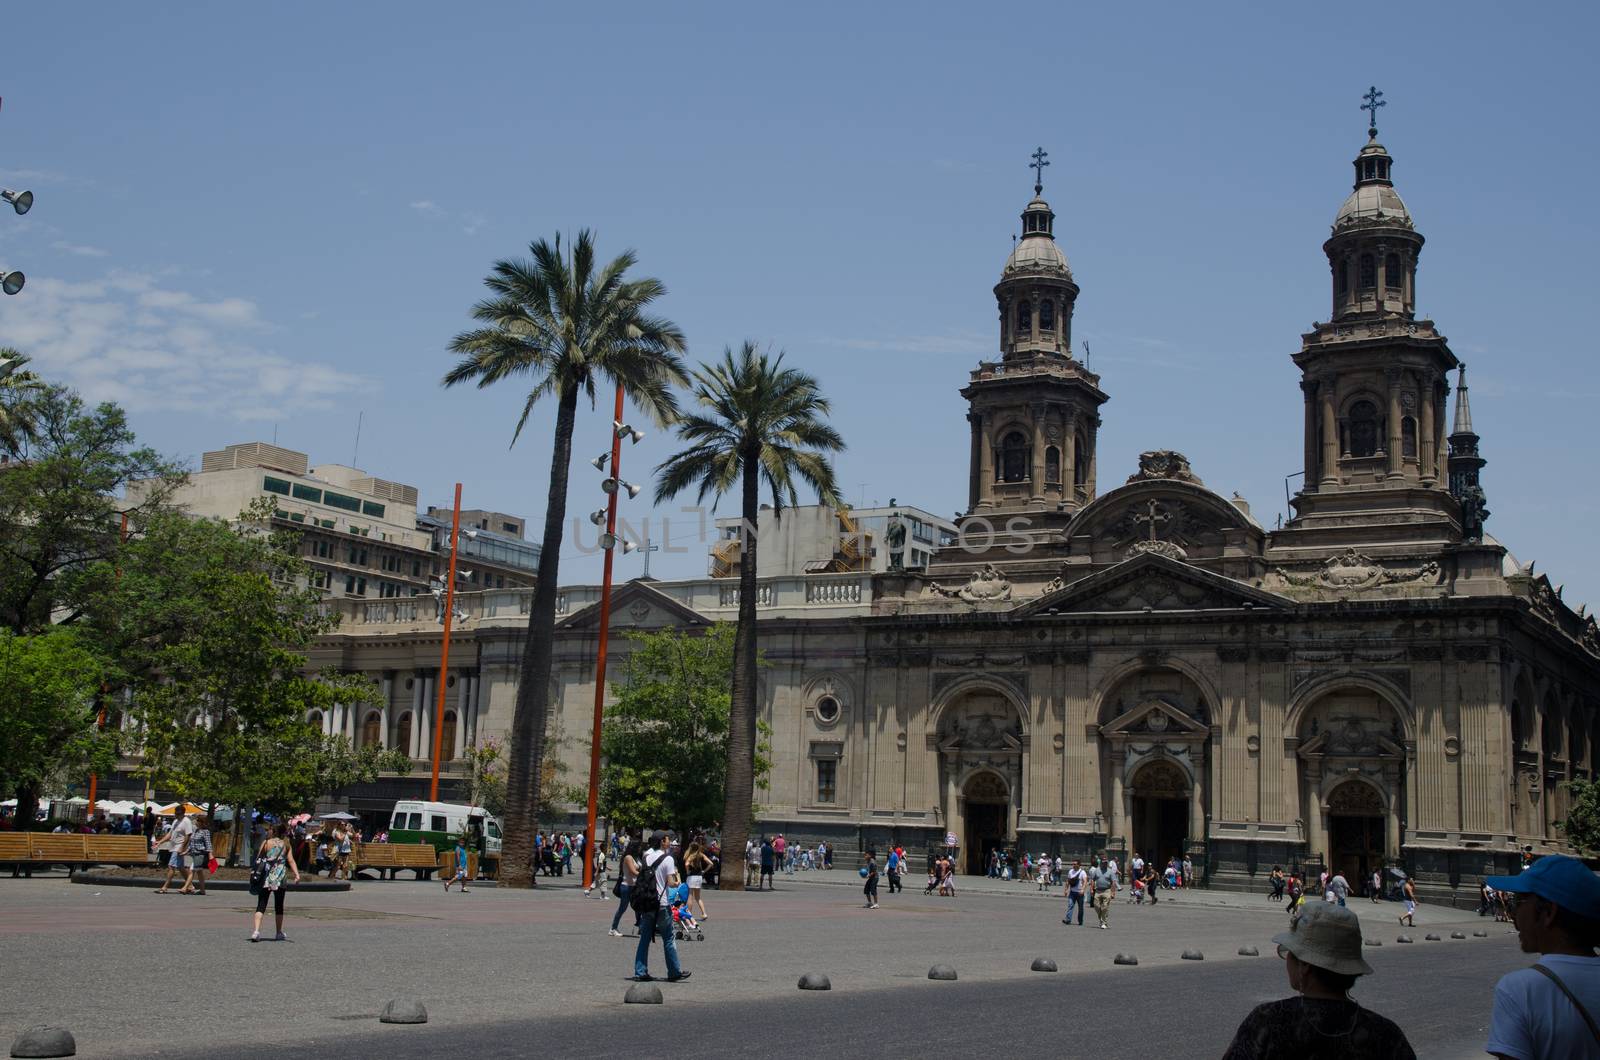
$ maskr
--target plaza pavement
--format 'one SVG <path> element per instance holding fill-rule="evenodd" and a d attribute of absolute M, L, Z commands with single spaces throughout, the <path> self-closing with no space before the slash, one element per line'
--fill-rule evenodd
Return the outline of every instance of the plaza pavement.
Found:
<path fill-rule="evenodd" d="M 635 941 L 604 935 L 615 902 L 582 898 L 571 879 L 545 881 L 535 893 L 487 888 L 445 895 L 437 882 L 365 881 L 346 894 L 289 895 L 288 943 L 248 944 L 249 896 L 219 891 L 202 898 L 68 883 L 63 877 L 0 881 L 0 947 L 6 982 L 0 993 L 0 1045 L 26 1025 L 54 1022 L 72 1029 L 84 1057 L 240 1055 L 296 1043 L 339 1046 L 346 1055 L 434 1055 L 457 1035 L 472 1035 L 483 1055 L 521 1055 L 494 1051 L 494 1042 L 557 1041 L 576 1032 L 628 1041 L 636 1020 L 653 1018 L 727 1029 L 730 1013 L 803 1025 L 822 1019 L 833 1028 L 914 1025 L 943 1011 L 945 1035 L 985 1026 L 984 1038 L 1021 1044 L 1022 1024 L 994 1016 L 1043 1004 L 1057 1027 L 1064 1009 L 1100 1021 L 1093 1032 L 1207 1043 L 1194 1056 L 1218 1053 L 1251 1005 L 1287 993 L 1269 939 L 1286 922 L 1281 907 L 1256 896 L 1196 892 L 1152 908 L 1117 904 L 1110 931 L 1061 926 L 1062 902 L 1032 895 L 1030 885 L 969 881 L 955 899 L 883 892 L 880 910 L 863 910 L 854 872 L 780 878 L 773 893 L 708 893 L 707 941 L 679 945 L 690 981 L 664 985 L 665 1007 L 622 1007 Z M 1504 925 L 1463 912 L 1423 912 L 1413 946 L 1396 946 L 1392 902 L 1367 910 L 1353 903 L 1382 947 L 1366 950 L 1379 975 L 1356 996 L 1427 1034 L 1413 1040 L 1423 1056 L 1466 1056 L 1483 1038 L 1495 977 L 1527 962 Z M 427 1028 L 378 1027 L 375 1016 L 389 997 L 419 997 L 432 1017 Z M 833 983 L 824 1014 L 794 984 L 807 971 L 825 972 Z M 936 962 L 955 966 L 958 984 L 931 984 L 925 973 Z M 1054 958 L 1062 972 L 1045 978 L 1028 970 L 1033 957 Z M 1139 968 L 1113 968 L 1117 951 L 1137 954 Z M 539 1055 L 614 1055 L 554 1046 Z M 1481 929 L 1491 937 L 1449 940 L 1449 931 Z M 1178 959 L 1189 947 L 1205 952 L 1203 963 Z M 1241 944 L 1260 948 L 1257 959 L 1235 955 Z M 652 972 L 664 973 L 659 945 L 652 952 Z M 1446 939 L 1423 943 L 1429 927 Z"/>

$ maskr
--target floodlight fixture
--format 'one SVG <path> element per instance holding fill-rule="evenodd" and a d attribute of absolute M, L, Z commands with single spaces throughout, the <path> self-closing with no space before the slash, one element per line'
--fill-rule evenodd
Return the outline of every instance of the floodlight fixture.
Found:
<path fill-rule="evenodd" d="M 6 189 L 0 191 L 0 199 L 10 204 L 19 216 L 27 213 L 33 205 L 34 197 L 31 191 L 16 192 Z"/>
<path fill-rule="evenodd" d="M 610 452 L 601 454 L 590 461 L 591 465 L 597 470 L 603 471 L 610 458 Z"/>
<path fill-rule="evenodd" d="M 20 271 L 7 272 L 0 267 L 0 289 L 7 295 L 15 295 L 23 289 L 26 281 L 25 275 Z"/>
<path fill-rule="evenodd" d="M 476 540 L 479 532 L 475 529 L 469 529 L 471 528 L 460 531 L 461 535 L 466 537 L 470 540 Z"/>
<path fill-rule="evenodd" d="M 637 430 L 630 425 L 619 421 L 613 421 L 614 431 L 618 437 L 629 437 L 634 445 L 638 444 L 644 437 L 644 432 Z"/>
<path fill-rule="evenodd" d="M 615 478 L 607 478 L 602 483 L 602 490 L 608 494 L 614 494 L 618 491 L 619 487 L 625 490 L 630 499 L 635 498 L 642 491 L 643 487 L 639 485 Z"/>
<path fill-rule="evenodd" d="M 624 539 L 620 539 L 616 534 L 610 533 L 601 534 L 599 541 L 601 549 L 609 550 L 621 544 L 624 555 L 633 552 L 639 548 L 638 544 Z"/>
<path fill-rule="evenodd" d="M 603 508 L 597 510 L 589 515 L 589 520 L 593 525 L 598 526 L 604 525 L 607 518 L 607 510 Z"/>

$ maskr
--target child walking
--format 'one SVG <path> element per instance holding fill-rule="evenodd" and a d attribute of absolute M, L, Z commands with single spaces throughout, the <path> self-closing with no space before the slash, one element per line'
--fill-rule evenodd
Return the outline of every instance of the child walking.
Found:
<path fill-rule="evenodd" d="M 458 835 L 454 852 L 455 862 L 454 875 L 444 882 L 444 889 L 447 894 L 453 882 L 460 882 L 460 893 L 468 893 L 468 858 L 465 837 Z"/>
<path fill-rule="evenodd" d="M 866 898 L 865 908 L 875 909 L 879 907 L 878 898 L 878 890 L 879 872 L 874 851 L 868 850 L 866 857 L 866 861 L 863 871 L 865 875 L 864 894 Z"/>

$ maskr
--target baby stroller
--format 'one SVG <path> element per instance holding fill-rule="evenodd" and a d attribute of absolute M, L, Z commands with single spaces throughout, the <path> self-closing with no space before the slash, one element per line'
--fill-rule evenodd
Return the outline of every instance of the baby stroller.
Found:
<path fill-rule="evenodd" d="M 671 914 L 674 926 L 675 938 L 679 941 L 704 941 L 705 937 L 700 925 L 687 908 L 688 890 L 687 884 L 679 884 L 673 890 L 671 898 Z"/>

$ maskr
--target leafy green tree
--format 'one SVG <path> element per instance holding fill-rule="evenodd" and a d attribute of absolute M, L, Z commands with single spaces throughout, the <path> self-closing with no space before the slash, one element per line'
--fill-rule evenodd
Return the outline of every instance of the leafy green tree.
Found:
<path fill-rule="evenodd" d="M 529 259 L 498 261 L 484 282 L 492 295 L 474 307 L 473 316 L 482 326 L 455 336 L 449 348 L 462 358 L 442 379 L 445 387 L 472 382 L 481 389 L 507 379 L 522 379 L 529 388 L 512 439 L 514 444 L 537 403 L 553 397 L 557 406 L 541 555 L 522 656 L 522 665 L 509 740 L 502 885 L 532 887 L 531 857 L 544 771 L 553 635 L 573 430 L 580 396 L 588 396 L 592 408 L 598 383 L 621 386 L 637 407 L 658 422 L 671 421 L 677 409 L 671 386 L 688 381 L 679 354 L 685 348 L 682 334 L 671 321 L 649 315 L 649 306 L 666 292 L 659 280 L 625 278 L 637 260 L 630 250 L 603 266 L 597 264 L 593 236 L 585 229 L 564 257 L 560 239 L 533 242 Z"/>
<path fill-rule="evenodd" d="M 35 404 L 47 389 L 45 382 L 35 373 L 27 368 L 30 359 L 13 348 L 0 346 L 0 456 L 19 456 L 35 435 Z"/>
<path fill-rule="evenodd" d="M 160 510 L 185 477 L 182 468 L 145 447 L 138 447 L 121 409 L 109 403 L 89 410 L 80 398 L 65 387 L 49 386 L 31 401 L 33 438 L 27 459 L 0 469 L 0 626 L 21 634 L 81 621 L 107 590 L 114 575 L 121 510 L 128 510 L 133 517 Z M 133 503 L 116 499 L 132 490 Z"/>
<path fill-rule="evenodd" d="M 659 504 L 694 486 L 699 500 L 726 495 L 738 484 L 741 500 L 740 596 L 731 690 L 731 710 L 723 830 L 723 850 L 742 851 L 753 819 L 757 738 L 756 696 L 758 657 L 756 619 L 757 525 L 761 484 L 766 483 L 773 501 L 773 518 L 779 518 L 785 504 L 797 505 L 797 479 L 811 485 L 823 504 L 840 504 L 829 454 L 844 449 L 843 440 L 827 421 L 831 408 L 814 377 L 782 366 L 783 354 L 770 358 L 747 340 L 737 354 L 729 347 L 719 363 L 704 365 L 693 373 L 696 410 L 680 417 L 676 433 L 689 446 L 659 465 L 655 498 Z M 743 873 L 723 874 L 722 888 L 743 889 Z"/>
<path fill-rule="evenodd" d="M 1578 779 L 1567 782 L 1570 795 L 1568 815 L 1562 825 L 1568 842 L 1585 857 L 1600 856 L 1600 782 Z"/>
<path fill-rule="evenodd" d="M 96 698 L 105 669 L 103 661 L 74 629 L 59 627 L 29 637 L 0 629 L 0 748 L 0 790 L 15 792 L 19 827 L 31 827 L 40 795 L 94 771 L 108 771 L 116 765 L 116 734 L 96 729 Z"/>

